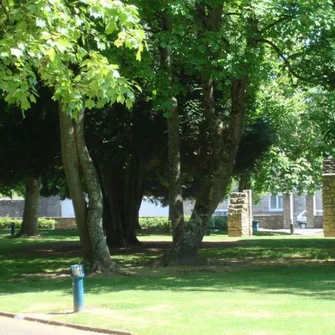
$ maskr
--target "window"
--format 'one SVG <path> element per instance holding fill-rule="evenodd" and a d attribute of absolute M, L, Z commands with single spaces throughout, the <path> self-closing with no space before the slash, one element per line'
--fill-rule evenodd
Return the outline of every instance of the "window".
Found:
<path fill-rule="evenodd" d="M 269 199 L 269 210 L 272 211 L 282 211 L 283 209 L 283 195 L 281 194 L 277 194 L 279 195 L 271 195 Z"/>

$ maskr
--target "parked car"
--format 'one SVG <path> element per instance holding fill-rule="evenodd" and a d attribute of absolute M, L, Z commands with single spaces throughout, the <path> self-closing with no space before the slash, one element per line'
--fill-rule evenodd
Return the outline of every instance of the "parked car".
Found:
<path fill-rule="evenodd" d="M 307 228 L 307 219 L 306 215 L 307 211 L 305 209 L 304 211 L 300 213 L 297 217 L 297 223 L 301 229 L 303 229 Z M 323 210 L 316 210 L 315 212 L 315 216 L 322 216 L 323 214 Z"/>
<path fill-rule="evenodd" d="M 226 209 L 218 209 L 220 210 L 215 210 L 210 221 L 208 229 L 225 229 L 227 228 L 228 210 Z"/>

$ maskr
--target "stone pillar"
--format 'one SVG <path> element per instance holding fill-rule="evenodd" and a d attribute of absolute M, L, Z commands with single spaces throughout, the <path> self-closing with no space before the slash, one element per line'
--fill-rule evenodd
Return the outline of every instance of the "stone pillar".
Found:
<path fill-rule="evenodd" d="M 250 193 L 246 192 L 236 192 L 231 194 L 230 199 L 230 204 L 228 214 L 228 237 L 234 237 L 251 236 L 252 232 L 252 228 L 251 225 L 249 204 L 248 202 Z"/>
<path fill-rule="evenodd" d="M 323 188 L 322 192 L 323 200 L 323 228 L 325 237 L 335 237 L 335 161 L 332 159 L 325 159 L 323 163 L 323 174 L 322 178 Z"/>
<path fill-rule="evenodd" d="M 315 227 L 314 223 L 315 207 L 315 198 L 314 194 L 309 194 L 307 195 L 306 196 L 306 214 L 307 224 L 307 228 L 313 228 Z"/>
<path fill-rule="evenodd" d="M 283 213 L 284 229 L 290 229 L 291 225 L 292 223 L 293 225 L 293 195 L 291 194 L 285 193 L 287 194 L 283 194 Z"/>

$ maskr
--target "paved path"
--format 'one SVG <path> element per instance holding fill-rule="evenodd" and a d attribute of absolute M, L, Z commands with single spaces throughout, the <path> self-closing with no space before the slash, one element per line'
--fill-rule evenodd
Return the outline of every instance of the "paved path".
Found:
<path fill-rule="evenodd" d="M 67 327 L 61 326 L 57 326 L 44 324 L 37 322 L 29 321 L 7 317 L 0 316 L 0 335 L 101 335 L 101 333 L 91 332 L 92 331 L 79 330 Z"/>
<path fill-rule="evenodd" d="M 316 228 L 310 229 L 303 229 L 295 228 L 294 231 L 294 235 L 311 236 L 319 236 L 323 237 L 323 229 Z M 260 228 L 259 231 L 262 232 L 271 232 L 276 233 L 281 232 L 285 233 L 290 234 L 290 230 L 288 229 L 276 229 L 274 230 L 270 229 L 266 229 Z"/>

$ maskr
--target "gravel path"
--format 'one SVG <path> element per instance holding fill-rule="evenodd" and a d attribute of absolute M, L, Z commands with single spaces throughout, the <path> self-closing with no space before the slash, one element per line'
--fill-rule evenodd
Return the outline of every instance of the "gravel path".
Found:
<path fill-rule="evenodd" d="M 323 237 L 324 236 L 323 229 L 314 228 L 312 229 L 301 229 L 295 228 L 294 231 L 294 235 L 309 236 L 319 236 Z M 290 230 L 288 229 L 275 229 L 277 230 L 264 229 L 260 228 L 259 231 L 262 232 L 281 232 L 285 233 L 290 234 Z"/>

